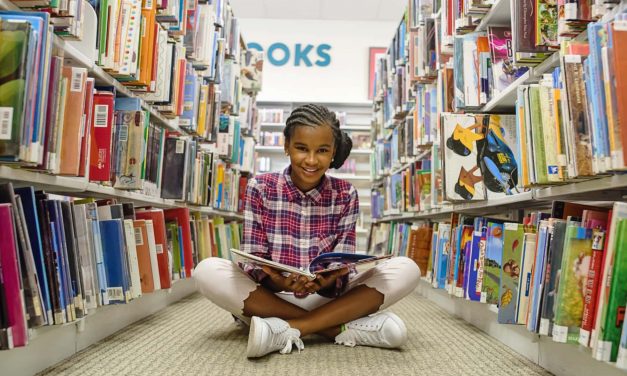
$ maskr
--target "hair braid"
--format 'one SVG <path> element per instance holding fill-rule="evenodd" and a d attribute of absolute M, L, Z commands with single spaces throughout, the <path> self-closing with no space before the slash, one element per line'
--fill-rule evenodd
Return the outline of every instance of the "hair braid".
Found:
<path fill-rule="evenodd" d="M 348 134 L 340 130 L 340 124 L 334 112 L 330 111 L 327 107 L 321 105 L 311 104 L 306 104 L 293 110 L 288 118 L 283 132 L 286 142 L 289 142 L 294 133 L 294 129 L 299 126 L 319 126 L 328 125 L 332 130 L 335 142 L 335 151 L 334 158 L 330 166 L 333 168 L 340 168 L 348 157 L 352 148 L 352 141 Z"/>

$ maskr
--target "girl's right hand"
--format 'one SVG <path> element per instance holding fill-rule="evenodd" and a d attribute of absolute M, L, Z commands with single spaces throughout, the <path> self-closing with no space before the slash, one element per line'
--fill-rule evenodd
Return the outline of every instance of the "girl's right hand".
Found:
<path fill-rule="evenodd" d="M 261 268 L 268 276 L 272 280 L 272 285 L 276 291 L 286 291 L 298 293 L 307 293 L 306 285 L 309 281 L 306 277 L 295 274 L 290 274 L 286 276 L 281 272 L 275 269 L 265 265 Z"/>

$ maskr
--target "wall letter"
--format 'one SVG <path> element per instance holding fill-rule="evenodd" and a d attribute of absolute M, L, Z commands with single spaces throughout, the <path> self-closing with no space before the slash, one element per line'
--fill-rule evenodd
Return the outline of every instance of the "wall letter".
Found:
<path fill-rule="evenodd" d="M 317 47 L 317 52 L 319 56 L 321 59 L 317 60 L 315 63 L 317 66 L 324 67 L 329 65 L 331 61 L 331 57 L 327 51 L 331 50 L 331 46 L 327 44 L 322 44 Z"/>
<path fill-rule="evenodd" d="M 313 48 L 313 45 L 307 44 L 305 48 L 301 50 L 302 46 L 299 42 L 295 46 L 295 58 L 294 62 L 295 66 L 300 66 L 301 59 L 304 62 L 307 67 L 309 67 L 313 65 L 309 59 L 308 54 Z"/>
<path fill-rule="evenodd" d="M 283 66 L 289 61 L 290 57 L 290 53 L 289 49 L 285 44 L 281 43 L 273 43 L 268 49 L 267 56 L 270 63 L 276 66 Z M 282 50 L 284 54 L 283 58 L 277 60 L 274 56 L 274 53 L 277 49 Z"/>

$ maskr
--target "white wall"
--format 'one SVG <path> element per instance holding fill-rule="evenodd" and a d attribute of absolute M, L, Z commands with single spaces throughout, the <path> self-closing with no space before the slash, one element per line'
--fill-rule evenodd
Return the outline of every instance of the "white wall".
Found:
<path fill-rule="evenodd" d="M 330 102 L 351 103 L 368 102 L 368 59 L 369 47 L 388 47 L 391 41 L 397 26 L 396 22 L 341 21 L 317 20 L 248 19 L 241 19 L 241 30 L 246 43 L 256 42 L 266 50 L 273 43 L 280 42 L 286 44 L 290 49 L 292 57 L 288 63 L 280 67 L 270 64 L 266 56 L 264 63 L 263 82 L 262 90 L 257 99 L 261 101 Z M 331 46 L 329 53 L 331 60 L 328 66 L 321 67 L 314 64 L 310 67 L 303 65 L 295 66 L 293 54 L 296 42 L 304 46 L 310 44 L 314 46 L 308 56 L 313 64 L 318 58 L 316 46 L 327 43 Z M 283 53 L 276 52 L 274 57 L 281 58 Z"/>

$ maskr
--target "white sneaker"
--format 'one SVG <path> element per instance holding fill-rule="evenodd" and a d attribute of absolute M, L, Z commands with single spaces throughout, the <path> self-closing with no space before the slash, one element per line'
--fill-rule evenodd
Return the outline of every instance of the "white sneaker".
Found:
<path fill-rule="evenodd" d="M 402 346 L 407 340 L 407 332 L 405 324 L 396 314 L 389 312 L 380 312 L 350 322 L 346 324 L 346 329 L 335 337 L 335 343 L 353 347 L 357 345 L 387 348 L 396 348 Z"/>
<path fill-rule="evenodd" d="M 251 320 L 247 349 L 247 357 L 250 358 L 260 357 L 272 352 L 279 350 L 281 354 L 289 354 L 292 350 L 292 345 L 296 345 L 299 352 L 304 349 L 304 345 L 300 337 L 300 331 L 290 327 L 286 321 L 278 318 L 261 318 L 254 315 Z"/>

